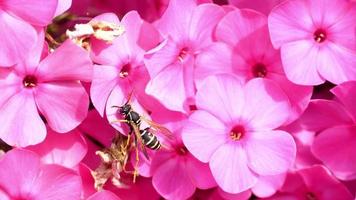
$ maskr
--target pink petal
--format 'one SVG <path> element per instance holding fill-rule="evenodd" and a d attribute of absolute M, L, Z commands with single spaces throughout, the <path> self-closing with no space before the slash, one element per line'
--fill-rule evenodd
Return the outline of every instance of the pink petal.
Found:
<path fill-rule="evenodd" d="M 120 23 L 120 21 L 118 17 L 115 13 L 107 12 L 109 13 L 104 13 L 97 16 L 92 19 L 91 22 L 99 21 L 103 21 L 119 25 Z"/>
<path fill-rule="evenodd" d="M 352 118 L 349 114 L 341 104 L 335 101 L 327 100 L 317 99 L 311 101 L 308 107 L 301 117 L 301 123 L 305 129 L 315 132 L 323 131 L 324 129 L 335 126 L 346 124 L 352 124 L 353 122 Z"/>
<path fill-rule="evenodd" d="M 81 135 L 79 131 L 74 130 L 65 134 L 59 134 L 49 129 L 45 141 L 39 144 L 32 146 L 26 148 L 37 153 L 41 158 L 42 163 L 51 164 L 56 164 L 61 165 L 68 168 L 72 168 L 78 165 L 87 153 L 87 146 L 85 140 Z"/>
<path fill-rule="evenodd" d="M 118 78 L 119 71 L 116 67 L 104 65 L 95 65 L 94 68 L 93 78 L 90 90 L 90 96 L 93 103 L 93 104 L 98 111 L 101 116 L 105 115 L 104 114 L 106 103 L 108 99 L 111 92 L 117 83 L 118 82 L 117 78 Z"/>
<path fill-rule="evenodd" d="M 207 189 L 215 187 L 217 185 L 215 180 L 211 172 L 208 164 L 207 163 L 203 163 L 198 160 L 190 154 L 188 154 L 186 160 L 187 158 L 186 165 L 186 169 L 190 176 L 194 185 L 198 188 L 201 189 Z"/>
<path fill-rule="evenodd" d="M 7 192 L 5 192 L 0 189 L 0 199 L 5 200 L 11 200 L 10 197 L 5 193 Z"/>
<path fill-rule="evenodd" d="M 252 194 L 251 191 L 252 190 L 247 190 L 240 193 L 234 194 L 229 193 L 225 192 L 219 188 L 216 189 L 216 190 L 219 195 L 224 199 L 233 200 L 246 200 L 250 198 Z M 213 200 L 212 198 L 211 200 Z"/>
<path fill-rule="evenodd" d="M 349 112 L 354 117 L 354 121 L 356 121 L 356 106 L 354 102 L 356 98 L 356 82 L 354 81 L 350 81 L 345 83 L 344 83 L 337 86 L 332 89 L 331 91 L 343 104 Z"/>
<path fill-rule="evenodd" d="M 215 151 L 220 146 L 226 142 L 226 134 L 227 132 L 224 124 L 218 119 L 207 112 L 199 110 L 195 112 L 190 116 L 189 121 L 185 126 L 182 133 L 182 138 L 185 145 L 192 154 L 202 162 L 208 162 Z"/>
<path fill-rule="evenodd" d="M 246 154 L 243 148 L 240 144 L 225 144 L 218 148 L 212 156 L 209 164 L 213 175 L 219 187 L 226 192 L 231 193 L 239 193 L 251 188 L 257 183 L 257 175 L 249 169 Z"/>
<path fill-rule="evenodd" d="M 268 18 L 268 22 L 271 38 L 272 43 L 275 48 L 280 48 L 282 45 L 299 40 L 307 39 L 312 37 L 312 33 L 314 26 L 313 22 L 311 18 L 309 10 L 306 4 L 307 1 L 291 0 L 282 3 L 275 7 L 271 12 Z"/>
<path fill-rule="evenodd" d="M 38 156 L 34 153 L 30 151 L 21 149 L 13 149 L 5 154 L 0 161 L 0 166 L 2 170 L 0 170 L 0 182 L 1 188 L 5 190 L 7 194 L 14 197 L 22 195 L 27 195 L 32 193 L 33 184 L 34 178 L 35 180 L 40 169 L 40 160 Z"/>
<path fill-rule="evenodd" d="M 285 94 L 283 90 L 271 80 L 259 78 L 256 78 L 251 80 L 246 84 L 244 89 L 245 95 L 245 100 L 247 105 L 250 105 L 244 107 L 242 119 L 251 125 L 250 129 L 257 130 L 268 130 L 276 128 L 282 125 L 288 119 L 290 110 L 290 106 L 288 98 Z"/>
<path fill-rule="evenodd" d="M 94 181 L 93 177 L 91 173 L 92 171 L 89 167 L 82 163 L 79 165 L 78 172 L 82 180 L 83 191 L 82 196 L 82 197 L 86 199 L 90 196 L 96 193 L 97 191 L 94 187 Z M 93 155 L 95 154 L 93 151 Z"/>
<path fill-rule="evenodd" d="M 172 64 L 162 71 L 155 77 L 148 82 L 146 89 L 146 93 L 155 97 L 156 98 L 169 109 L 171 110 L 184 112 L 184 108 L 183 105 L 186 99 L 186 89 L 184 83 L 183 66 L 178 63 L 176 64 Z M 170 91 L 176 91 L 173 93 Z"/>
<path fill-rule="evenodd" d="M 249 166 L 252 170 L 258 174 L 263 175 L 275 175 L 280 174 L 286 172 L 292 165 L 295 159 L 296 155 L 296 146 L 292 136 L 286 132 L 282 131 L 270 131 L 266 132 L 254 132 L 246 143 L 246 148 L 249 162 Z"/>
<path fill-rule="evenodd" d="M 170 34 L 175 41 L 179 40 L 181 36 L 186 36 L 187 30 L 189 30 L 189 27 L 194 8 L 196 7 L 196 3 L 194 1 L 188 0 L 172 0 L 171 2 L 170 0 L 168 7 L 165 12 L 162 16 L 157 25 L 162 34 L 166 36 Z"/>
<path fill-rule="evenodd" d="M 63 13 L 69 9 L 70 8 L 72 4 L 72 0 L 58 0 L 57 8 L 56 9 L 55 16 L 57 16 Z"/>
<path fill-rule="evenodd" d="M 167 199 L 186 199 L 190 197 L 195 191 L 195 187 L 192 182 L 185 168 L 184 162 L 179 159 L 171 159 L 161 165 L 156 171 L 153 176 L 152 181 L 154 187 L 158 192 L 162 196 Z"/>
<path fill-rule="evenodd" d="M 211 44 L 213 31 L 214 31 L 217 24 L 223 16 L 224 14 L 223 9 L 219 6 L 215 4 L 204 4 L 199 6 L 194 9 L 190 23 L 189 35 L 190 39 L 197 43 L 198 44 L 202 47 L 206 46 Z M 208 17 L 205 16 L 210 16 Z"/>
<path fill-rule="evenodd" d="M 334 173 L 337 178 L 344 180 L 350 180 L 355 179 L 356 175 L 355 170 L 356 172 L 356 152 L 355 148 L 356 142 L 356 135 L 354 134 L 356 130 L 356 126 L 340 126 L 327 129 L 319 134 L 315 139 L 311 149 L 313 153 L 318 159 L 322 160 L 325 165 Z M 346 157 L 345 155 L 351 155 Z"/>
<path fill-rule="evenodd" d="M 250 10 L 234 10 L 225 15 L 223 19 L 219 23 L 216 30 L 216 36 L 219 41 L 222 41 L 232 46 L 234 46 L 241 40 L 251 34 L 255 32 L 263 27 L 267 25 L 267 18 L 263 15 L 257 12 Z"/>
<path fill-rule="evenodd" d="M 287 173 L 283 173 L 281 174 L 269 176 L 260 176 L 258 181 L 256 185 L 252 188 L 253 193 L 257 196 L 261 198 L 272 196 L 275 193 L 281 188 L 285 180 L 286 174 Z"/>
<path fill-rule="evenodd" d="M 10 98 L 1 106 L 0 113 L 0 119 L 2 124 L 0 127 L 0 138 L 10 145 L 23 147 L 26 146 L 39 143 L 44 140 L 46 134 L 46 130 L 45 126 L 38 113 L 33 95 L 31 91 L 24 89 L 24 90 L 14 95 Z M 22 113 L 26 111 L 26 114 Z"/>
<path fill-rule="evenodd" d="M 67 40 L 58 48 L 41 62 L 38 67 L 36 72 L 41 80 L 42 81 L 55 81 L 74 80 L 91 81 L 92 77 L 92 63 L 87 52 L 75 44 L 71 40 Z"/>
<path fill-rule="evenodd" d="M 88 111 L 89 101 L 88 95 L 85 90 L 80 83 L 74 82 L 57 82 L 53 83 L 44 83 L 40 84 L 36 87 L 35 98 L 36 103 L 40 111 L 45 117 L 50 127 L 57 132 L 62 133 L 68 132 L 73 129 L 77 126 L 84 120 L 86 116 Z"/>
<path fill-rule="evenodd" d="M 226 123 L 232 122 L 238 118 L 241 115 L 243 107 L 245 106 L 245 99 L 244 95 L 242 91 L 242 86 L 236 77 L 226 74 L 219 74 L 221 75 L 211 76 L 205 79 L 205 80 L 200 87 L 196 95 L 196 103 L 199 109 L 205 110 L 209 112 L 219 119 Z"/>
<path fill-rule="evenodd" d="M 25 69 L 21 69 L 21 71 L 25 74 L 34 74 L 35 71 L 40 62 L 43 57 L 42 56 L 48 52 L 45 51 L 48 51 L 47 43 L 45 40 L 45 30 L 40 30 L 38 34 L 38 38 L 36 42 L 29 52 L 28 53 L 25 60 L 24 61 L 25 63 L 23 67 Z M 22 65 L 22 63 L 17 66 L 16 65 L 17 72 L 19 68 L 18 67 Z"/>
<path fill-rule="evenodd" d="M 105 200 L 103 199 L 108 200 L 120 200 L 120 198 L 118 197 L 113 193 L 107 190 L 104 190 L 100 191 L 89 197 L 87 200 Z"/>
<path fill-rule="evenodd" d="M 50 23 L 55 14 L 56 8 L 57 8 L 57 4 L 59 0 L 2 0 L 1 3 L 1 8 L 6 11 L 11 13 L 21 18 L 25 21 L 38 26 L 44 26 Z"/>
<path fill-rule="evenodd" d="M 350 80 L 356 80 L 356 69 L 353 67 L 356 66 L 356 51 L 352 51 L 344 47 L 333 43 L 329 43 L 323 47 L 325 48 L 320 48 L 318 52 L 317 64 L 318 70 L 321 76 L 331 82 L 337 84 Z"/>
<path fill-rule="evenodd" d="M 80 199 L 82 188 L 82 184 L 80 176 L 74 171 L 57 165 L 43 165 L 38 177 L 32 186 L 32 193 L 36 193 L 35 198 L 39 200 L 46 200 L 50 199 L 57 200 L 64 200 L 62 199 L 71 200 L 76 200 Z"/>
<path fill-rule="evenodd" d="M 286 44 L 282 46 L 281 51 L 281 57 L 285 73 L 289 80 L 297 84 L 306 85 L 317 85 L 323 83 L 325 80 L 318 72 L 320 61 L 318 58 L 319 49 L 312 41 L 308 40 L 301 40 L 299 41 L 291 42 Z"/>
<path fill-rule="evenodd" d="M 0 66 L 11 66 L 15 64 L 20 60 L 25 58 L 26 55 L 30 50 L 33 44 L 29 44 L 29 41 L 34 42 L 37 40 L 37 34 L 35 30 L 32 26 L 28 24 L 23 21 L 13 17 L 0 9 L 0 34 L 2 38 L 0 41 Z"/>

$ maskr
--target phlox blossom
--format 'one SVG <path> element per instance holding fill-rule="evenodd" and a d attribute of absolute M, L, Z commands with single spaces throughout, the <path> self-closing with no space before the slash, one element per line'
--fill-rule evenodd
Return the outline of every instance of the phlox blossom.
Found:
<path fill-rule="evenodd" d="M 280 126 L 288 119 L 289 105 L 287 97 L 274 83 L 269 80 L 263 79 L 252 79 L 244 85 L 240 83 L 236 77 L 226 74 L 211 76 L 204 81 L 198 90 L 196 98 L 196 103 L 198 110 L 191 115 L 187 124 L 184 128 L 182 135 L 183 141 L 189 151 L 196 157 L 203 162 L 208 162 L 213 175 L 217 183 L 225 192 L 232 193 L 239 193 L 249 189 L 256 185 L 259 176 L 270 175 L 275 175 L 286 172 L 290 168 L 294 161 L 296 152 L 295 144 L 292 137 L 286 132 L 279 130 L 273 130 Z"/>
<path fill-rule="evenodd" d="M 280 4 L 273 9 L 268 20 L 269 29 L 273 46 L 281 49 L 281 57 L 284 69 L 288 79 L 295 83 L 305 85 L 317 85 L 327 81 L 337 84 L 350 80 L 356 80 L 356 39 L 355 35 L 356 23 L 356 4 L 345 0 L 289 0 Z"/>
<path fill-rule="evenodd" d="M 0 138 L 11 145 L 22 147 L 39 143 L 44 140 L 46 133 L 46 127 L 39 113 L 45 118 L 50 128 L 59 133 L 64 133 L 73 129 L 83 121 L 87 114 L 89 103 L 88 95 L 79 81 L 90 81 L 92 76 L 92 63 L 87 52 L 68 40 L 45 58 L 41 58 L 44 41 L 42 40 L 32 51 L 28 58 L 24 60 L 2 76 L 0 80 L 0 87 L 2 94 L 0 97 L 0 119 L 2 123 L 0 130 Z"/>

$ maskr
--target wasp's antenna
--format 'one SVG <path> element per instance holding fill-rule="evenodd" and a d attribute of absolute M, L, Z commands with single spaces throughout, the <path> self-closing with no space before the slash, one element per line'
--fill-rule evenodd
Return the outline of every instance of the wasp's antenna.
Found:
<path fill-rule="evenodd" d="M 131 100 L 134 90 L 135 89 L 132 89 L 128 96 L 127 100 L 124 105 L 129 104 Z"/>

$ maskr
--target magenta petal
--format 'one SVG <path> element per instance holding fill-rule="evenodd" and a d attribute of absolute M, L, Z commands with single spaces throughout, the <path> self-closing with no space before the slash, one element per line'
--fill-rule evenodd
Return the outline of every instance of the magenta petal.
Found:
<path fill-rule="evenodd" d="M 191 178 L 193 183 L 197 188 L 202 189 L 207 189 L 215 187 L 217 185 L 215 180 L 211 172 L 208 164 L 207 163 L 203 163 L 198 160 L 191 155 L 189 154 L 186 159 L 186 169 L 188 172 Z"/>
<path fill-rule="evenodd" d="M 40 158 L 36 154 L 32 152 L 27 150 L 17 149 L 13 149 L 5 154 L 0 161 L 0 166 L 2 170 L 0 170 L 0 181 L 1 189 L 4 189 L 9 195 L 14 197 L 22 195 L 26 196 L 32 193 L 33 183 L 37 176 L 38 172 L 40 168 Z"/>
<path fill-rule="evenodd" d="M 246 153 L 243 148 L 240 144 L 234 144 L 231 143 L 220 146 L 215 152 L 212 156 L 209 164 L 213 175 L 219 187 L 226 192 L 231 193 L 239 193 L 251 188 L 257 183 L 257 175 L 249 169 L 247 157 Z"/>
<path fill-rule="evenodd" d="M 319 159 L 334 173 L 337 178 L 344 180 L 351 180 L 356 178 L 356 149 L 354 148 L 356 144 L 356 137 L 355 133 L 356 129 L 356 126 L 339 126 L 337 127 L 329 128 L 322 132 L 316 137 L 312 146 L 312 153 Z M 348 154 L 350 156 L 344 156 Z"/>
<path fill-rule="evenodd" d="M 197 158 L 203 162 L 209 162 L 210 158 L 217 148 L 226 142 L 227 138 L 225 137 L 227 132 L 224 124 L 206 111 L 199 111 L 201 110 L 195 112 L 190 116 L 189 121 L 185 126 L 182 133 L 182 138 L 185 145 L 192 154 Z"/>
<path fill-rule="evenodd" d="M 251 134 L 251 136 L 246 143 L 246 148 L 249 162 L 249 166 L 252 170 L 258 174 L 263 175 L 275 175 L 286 172 L 291 167 L 294 162 L 296 155 L 296 146 L 292 136 L 286 132 L 282 131 L 270 131 L 266 132 L 256 132 Z"/>
<path fill-rule="evenodd" d="M 0 113 L 1 126 L 0 127 L 0 138 L 10 145 L 22 147 L 30 145 L 39 143 L 44 140 L 46 134 L 46 130 L 45 126 L 38 113 L 33 95 L 31 91 L 24 90 L 24 91 L 14 95 L 10 98 L 1 106 Z M 26 114 L 22 113 L 26 111 Z"/>
<path fill-rule="evenodd" d="M 166 162 L 161 164 L 161 166 L 157 169 L 155 174 L 153 176 L 152 181 L 153 185 L 160 195 L 161 194 L 165 198 L 175 200 L 186 199 L 190 197 L 195 191 L 195 187 L 192 182 L 186 169 L 183 160 L 177 159 L 171 159 Z"/>
<path fill-rule="evenodd" d="M 81 123 L 85 118 L 87 114 L 89 105 L 89 99 L 88 95 L 85 90 L 80 83 L 76 82 L 58 82 L 54 83 L 44 83 L 40 84 L 36 87 L 35 98 L 36 103 L 40 111 L 45 117 L 50 127 L 57 132 L 62 133 L 67 132 L 73 129 Z"/>
<path fill-rule="evenodd" d="M 30 51 L 32 45 L 37 39 L 37 34 L 35 30 L 32 26 L 27 23 L 12 16 L 7 13 L 0 10 L 0 34 L 2 38 L 0 41 L 0 66 L 11 66 L 15 64 L 20 60 L 25 58 L 26 54 Z"/>
<path fill-rule="evenodd" d="M 46 200 L 50 199 L 55 200 L 76 200 L 80 199 L 81 194 L 82 190 L 82 184 L 80 176 L 74 171 L 63 167 L 58 165 L 43 165 L 35 182 L 32 186 L 32 193 L 36 193 L 36 200 Z"/>
<path fill-rule="evenodd" d="M 154 96 L 156 98 L 169 109 L 171 110 L 184 112 L 184 103 L 186 99 L 186 90 L 185 86 L 184 73 L 182 64 L 176 63 L 178 64 L 172 64 L 162 71 L 155 77 L 148 82 L 146 89 L 147 94 Z M 174 91 L 174 93 L 171 92 Z"/>
<path fill-rule="evenodd" d="M 71 40 L 67 40 L 58 48 L 41 62 L 38 67 L 36 72 L 39 77 L 42 81 L 57 81 L 72 80 L 91 81 L 92 77 L 93 67 L 89 55 L 86 51 L 75 44 Z"/>
<path fill-rule="evenodd" d="M 49 129 L 45 141 L 39 144 L 32 146 L 26 148 L 37 153 L 41 158 L 42 163 L 51 164 L 56 164 L 64 166 L 68 168 L 72 168 L 78 165 L 87 153 L 87 145 L 84 138 L 83 138 L 78 130 L 74 130 L 65 134 L 60 134 L 53 131 Z"/>
<path fill-rule="evenodd" d="M 225 74 L 219 74 L 221 75 L 211 76 L 205 79 L 205 80 L 200 87 L 196 95 L 196 103 L 199 109 L 205 110 L 209 112 L 219 119 L 226 123 L 230 123 L 237 119 L 241 115 L 243 107 L 246 105 L 245 98 L 242 90 L 242 85 L 239 80 L 235 77 L 231 75 Z"/>
<path fill-rule="evenodd" d="M 343 83 L 333 88 L 331 91 L 345 106 L 349 113 L 354 117 L 354 121 L 356 121 L 356 106 L 355 102 L 356 96 L 356 81 L 348 81 L 350 82 Z"/>
<path fill-rule="evenodd" d="M 93 104 L 98 111 L 101 116 L 105 115 L 104 114 L 106 103 L 108 99 L 111 92 L 117 83 L 118 81 L 118 77 L 119 71 L 116 67 L 103 65 L 95 65 L 94 68 L 93 78 L 90 90 L 90 96 L 93 103 Z"/>
<path fill-rule="evenodd" d="M 246 84 L 244 89 L 246 105 L 249 105 L 244 107 L 243 114 L 242 118 L 251 125 L 250 129 L 257 130 L 270 130 L 278 127 L 288 120 L 290 110 L 290 106 L 288 98 L 282 89 L 276 84 L 271 80 L 259 78 L 256 78 L 251 80 Z"/>
<path fill-rule="evenodd" d="M 1 8 L 4 10 L 13 14 L 34 25 L 43 26 L 44 26 L 50 23 L 55 14 L 55 13 L 57 6 L 58 1 L 63 1 L 61 0 L 2 0 L 1 3 Z"/>
<path fill-rule="evenodd" d="M 120 198 L 118 197 L 113 193 L 107 190 L 103 190 L 101 191 L 100 191 L 89 197 L 87 200 L 120 200 Z"/>

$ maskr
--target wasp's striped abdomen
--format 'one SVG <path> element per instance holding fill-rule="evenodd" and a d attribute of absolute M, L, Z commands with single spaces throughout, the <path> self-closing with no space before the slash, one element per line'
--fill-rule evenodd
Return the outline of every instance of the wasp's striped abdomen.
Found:
<path fill-rule="evenodd" d="M 149 128 L 144 128 L 146 129 L 140 130 L 140 134 L 142 139 L 145 146 L 153 150 L 157 150 L 160 149 L 161 145 L 157 137 L 150 132 L 149 133 Z"/>

